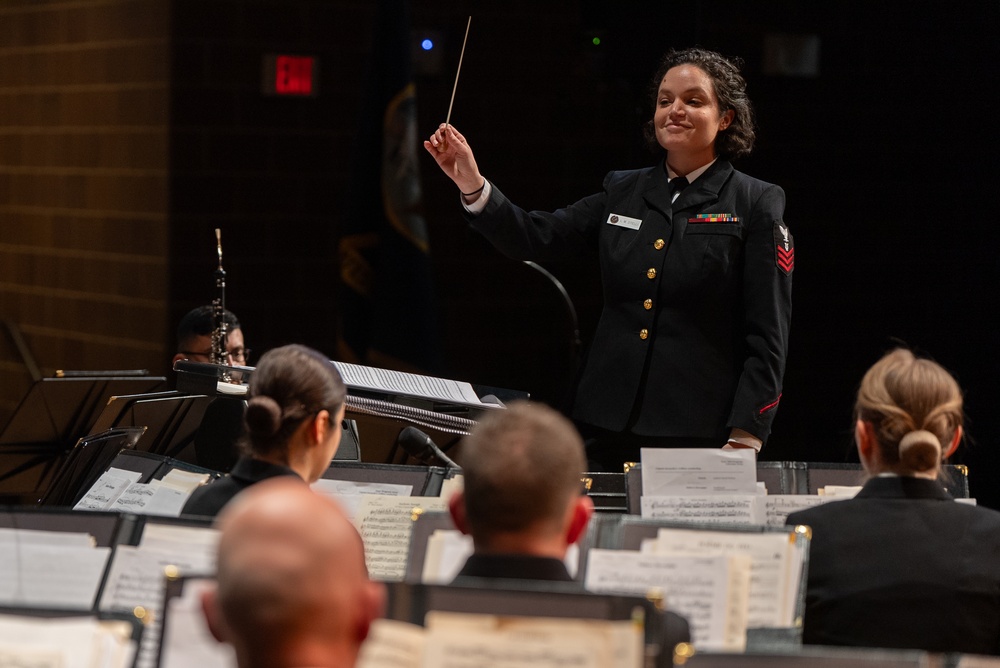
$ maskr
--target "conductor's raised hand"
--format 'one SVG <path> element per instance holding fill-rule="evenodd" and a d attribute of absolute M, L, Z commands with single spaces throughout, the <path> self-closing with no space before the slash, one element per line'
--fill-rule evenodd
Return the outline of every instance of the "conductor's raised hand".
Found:
<path fill-rule="evenodd" d="M 479 190 L 484 183 L 484 179 L 478 169 L 473 153 L 464 136 L 451 125 L 441 124 L 424 144 L 425 149 L 432 155 L 441 169 L 458 187 L 462 193 L 469 193 Z"/>

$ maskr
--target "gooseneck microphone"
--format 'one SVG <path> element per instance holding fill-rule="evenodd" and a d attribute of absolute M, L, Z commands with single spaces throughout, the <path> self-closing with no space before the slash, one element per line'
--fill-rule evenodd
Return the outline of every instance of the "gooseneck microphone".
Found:
<path fill-rule="evenodd" d="M 433 465 L 437 463 L 443 463 L 446 467 L 455 468 L 461 468 L 446 455 L 432 440 L 429 435 L 414 427 L 408 426 L 401 430 L 396 440 L 397 444 L 410 456 L 425 465 Z"/>

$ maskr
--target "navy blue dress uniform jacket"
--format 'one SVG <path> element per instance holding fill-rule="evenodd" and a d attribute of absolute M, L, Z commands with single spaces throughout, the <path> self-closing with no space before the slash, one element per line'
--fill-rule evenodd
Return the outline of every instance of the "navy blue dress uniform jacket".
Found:
<path fill-rule="evenodd" d="M 934 480 L 895 477 L 870 479 L 854 499 L 830 503 L 791 514 L 786 523 L 812 527 L 803 640 L 810 644 L 922 649 L 927 651 L 1000 654 L 1000 512 L 958 503 Z"/>
<path fill-rule="evenodd" d="M 182 515 L 216 516 L 229 501 L 246 488 L 256 483 L 274 477 L 291 476 L 302 481 L 300 476 L 291 468 L 246 456 L 242 456 L 237 460 L 230 473 L 214 482 L 198 487 L 188 499 L 181 511 Z"/>
<path fill-rule="evenodd" d="M 605 178 L 603 191 L 554 212 L 527 212 L 513 205 L 495 186 L 483 212 L 468 216 L 471 225 L 503 253 L 515 259 L 540 261 L 574 257 L 595 246 L 598 250 L 605 305 L 578 383 L 572 414 L 575 419 L 611 431 L 650 436 L 713 438 L 723 444 L 734 426 L 766 441 L 781 393 L 791 314 L 791 276 L 794 260 L 793 240 L 782 220 L 785 198 L 781 188 L 744 175 L 721 158 L 681 193 L 673 205 L 664 164 L 641 170 L 612 172 Z"/>

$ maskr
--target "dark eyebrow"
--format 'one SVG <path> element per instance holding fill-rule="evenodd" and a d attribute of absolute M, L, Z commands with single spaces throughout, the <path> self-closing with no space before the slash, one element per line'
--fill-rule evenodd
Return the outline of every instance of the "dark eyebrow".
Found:
<path fill-rule="evenodd" d="M 685 95 L 696 94 L 705 96 L 709 94 L 706 90 L 699 87 L 693 87 L 695 88 L 690 88 L 681 92 L 681 95 Z M 670 92 L 662 87 L 658 90 L 657 95 L 658 97 Z"/>

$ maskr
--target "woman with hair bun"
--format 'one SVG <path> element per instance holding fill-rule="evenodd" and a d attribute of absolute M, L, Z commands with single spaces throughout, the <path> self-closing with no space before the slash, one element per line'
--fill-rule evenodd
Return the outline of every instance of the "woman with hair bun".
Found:
<path fill-rule="evenodd" d="M 812 527 L 803 640 L 808 644 L 920 649 L 935 652 L 1000 654 L 1000 512 L 956 502 L 939 481 L 942 461 L 956 450 L 962 437 L 963 401 L 959 385 L 949 373 L 933 361 L 917 358 L 909 350 L 895 349 L 870 368 L 862 380 L 855 407 L 855 439 L 861 461 L 870 478 L 855 498 L 827 504 L 788 515 L 787 523 Z"/>
<path fill-rule="evenodd" d="M 307 483 L 315 482 L 328 467 L 340 443 L 346 388 L 335 366 L 319 352 L 301 345 L 288 345 L 270 351 L 262 356 L 249 382 L 249 400 L 245 415 L 246 434 L 240 446 L 244 452 L 228 476 L 196 490 L 184 506 L 182 514 L 215 516 L 227 502 L 246 487 L 265 479 L 280 476 L 295 476 Z"/>

